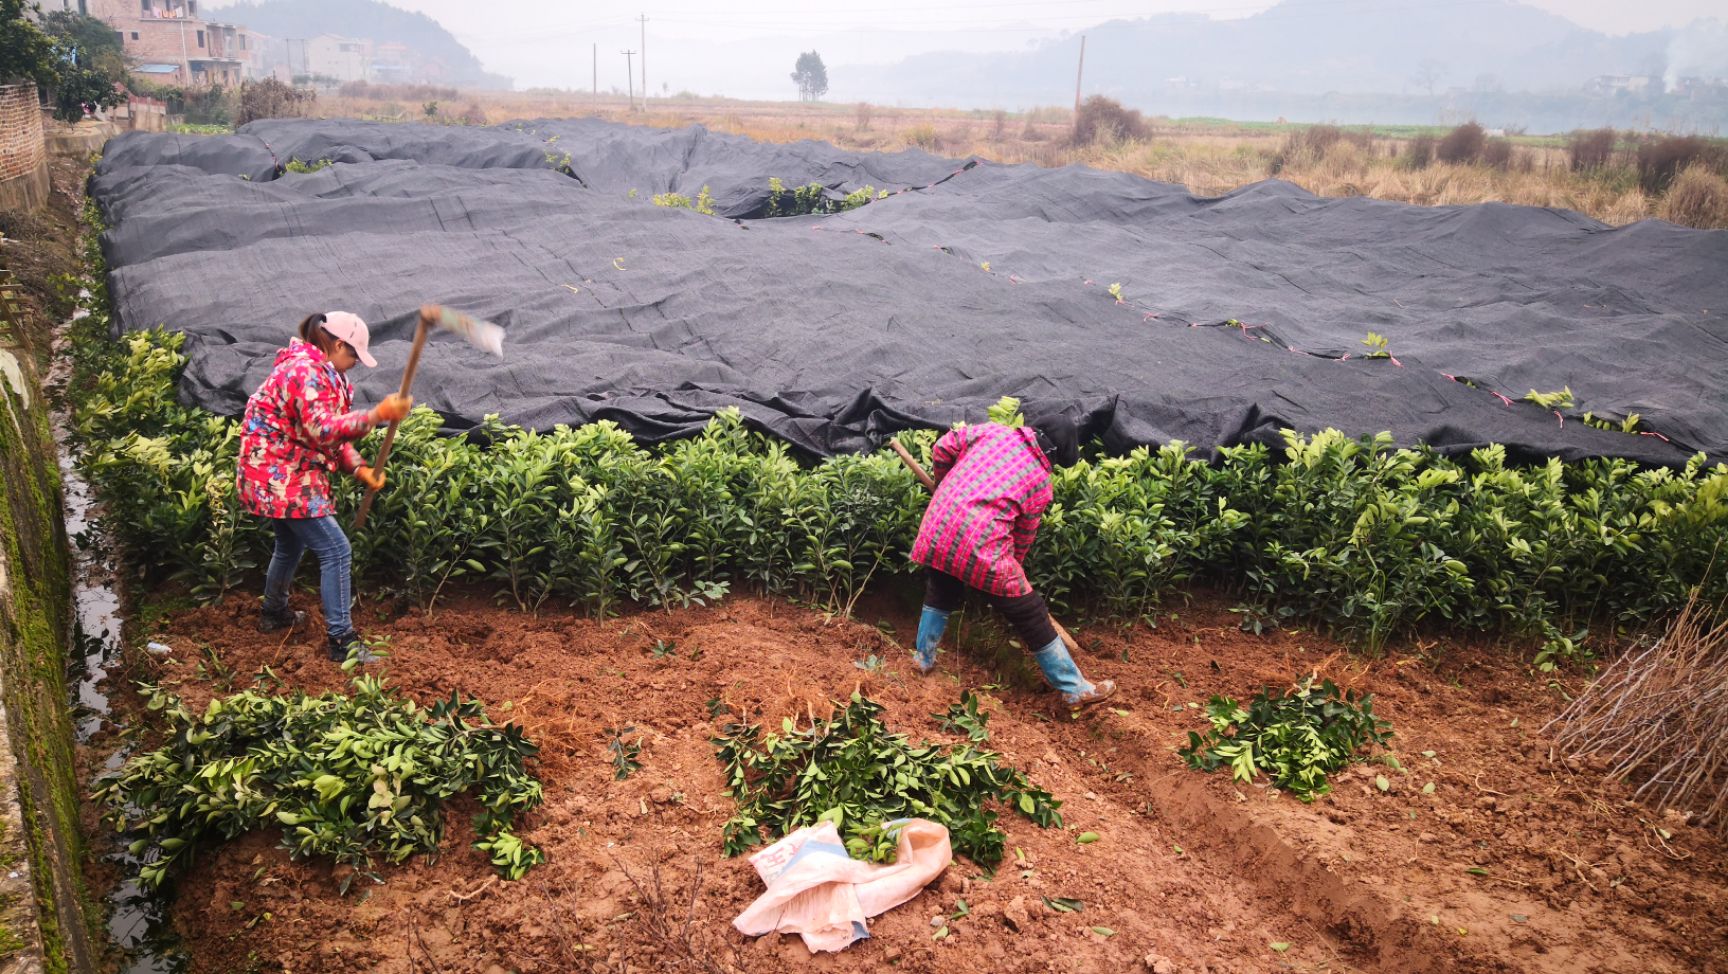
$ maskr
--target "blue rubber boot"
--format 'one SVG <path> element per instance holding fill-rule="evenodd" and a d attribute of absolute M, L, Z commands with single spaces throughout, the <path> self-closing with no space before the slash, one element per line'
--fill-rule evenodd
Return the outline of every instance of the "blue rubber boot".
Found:
<path fill-rule="evenodd" d="M 1081 674 L 1062 640 L 1058 637 L 1044 647 L 1036 651 L 1033 655 L 1046 681 L 1061 694 L 1065 702 L 1071 706 L 1088 706 L 1102 702 L 1115 692 L 1115 684 L 1107 679 L 1096 685 L 1086 680 Z"/>
<path fill-rule="evenodd" d="M 927 605 L 923 607 L 916 639 L 915 661 L 921 673 L 927 674 L 934 668 L 938 645 L 943 635 L 951 613 Z"/>

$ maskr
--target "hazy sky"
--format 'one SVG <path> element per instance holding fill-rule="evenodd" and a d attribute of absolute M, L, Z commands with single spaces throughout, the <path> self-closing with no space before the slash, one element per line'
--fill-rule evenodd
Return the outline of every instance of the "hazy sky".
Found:
<path fill-rule="evenodd" d="M 1253 15 L 1275 4 L 1256 0 L 963 0 L 942 4 L 912 0 L 882 0 L 870 5 L 826 5 L 805 0 L 678 0 L 588 5 L 549 0 L 387 0 L 395 6 L 420 11 L 437 19 L 494 71 L 515 77 L 518 87 L 543 86 L 586 88 L 591 82 L 593 44 L 599 44 L 599 86 L 624 88 L 624 50 L 641 46 L 637 14 L 647 15 L 650 87 L 759 98 L 762 85 L 784 89 L 789 59 L 778 55 L 791 48 L 819 50 L 829 66 L 893 62 L 911 55 L 941 50 L 1015 50 L 1060 32 L 1083 29 L 1104 21 L 1172 12 L 1198 12 L 1221 18 Z M 1525 0 L 1600 32 L 1623 33 L 1682 25 L 1698 18 L 1724 16 L 1723 0 Z M 1371 8 L 1382 0 L 1303 0 L 1336 8 Z M 1440 0 L 1463 18 L 1486 0 Z M 748 59 L 759 51 L 762 64 L 747 76 L 739 73 L 740 54 Z M 229 0 L 206 0 L 213 7 Z"/>

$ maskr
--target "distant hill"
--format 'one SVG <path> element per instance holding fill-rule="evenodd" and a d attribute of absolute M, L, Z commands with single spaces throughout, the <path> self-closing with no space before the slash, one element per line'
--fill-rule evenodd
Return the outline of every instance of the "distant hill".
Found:
<path fill-rule="evenodd" d="M 417 12 L 403 10 L 377 0 L 255 0 L 223 8 L 223 17 L 276 38 L 304 38 L 329 33 L 381 42 L 400 42 L 428 57 L 444 62 L 454 73 L 454 83 L 473 87 L 510 88 L 510 78 L 487 72 L 477 57 L 433 18 Z"/>
<path fill-rule="evenodd" d="M 1086 30 L 1085 89 L 1146 110 L 1169 114 L 1285 114 L 1348 114 L 1338 107 L 1364 104 L 1363 95 L 1397 96 L 1431 115 L 1436 104 L 1478 95 L 1487 101 L 1517 93 L 1574 94 L 1599 76 L 1666 77 L 1668 86 L 1687 76 L 1728 78 L 1728 30 L 1715 21 L 1680 29 L 1611 37 L 1514 0 L 1482 0 L 1465 4 L 1450 0 L 1286 0 L 1260 14 L 1228 21 L 1187 14 L 1112 21 Z M 924 54 L 893 65 L 831 68 L 834 91 L 865 92 L 882 101 L 952 101 L 951 93 L 1006 107 L 1066 103 L 1072 96 L 1079 39 L 1071 35 L 1019 53 Z M 1362 110 L 1381 122 L 1405 112 L 1368 104 Z"/>

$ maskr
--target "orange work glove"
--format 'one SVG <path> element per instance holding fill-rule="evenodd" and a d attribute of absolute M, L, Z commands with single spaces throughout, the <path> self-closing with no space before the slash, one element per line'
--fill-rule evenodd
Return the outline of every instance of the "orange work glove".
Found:
<path fill-rule="evenodd" d="M 355 476 L 364 486 L 373 491 L 381 490 L 386 484 L 386 475 L 370 466 L 362 465 L 356 469 Z"/>
<path fill-rule="evenodd" d="M 373 421 L 378 423 L 397 422 L 408 417 L 414 402 L 414 397 L 398 393 L 394 393 L 389 395 L 372 410 Z"/>

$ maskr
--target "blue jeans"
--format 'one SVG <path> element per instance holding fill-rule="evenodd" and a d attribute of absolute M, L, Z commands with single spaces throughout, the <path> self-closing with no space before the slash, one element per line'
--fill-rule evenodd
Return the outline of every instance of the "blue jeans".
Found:
<path fill-rule="evenodd" d="M 292 579 L 305 551 L 310 548 L 320 563 L 320 594 L 328 635 L 340 639 L 352 635 L 351 546 L 333 516 L 310 518 L 274 519 L 275 547 L 266 575 L 264 605 L 265 613 L 279 614 L 286 611 Z"/>

